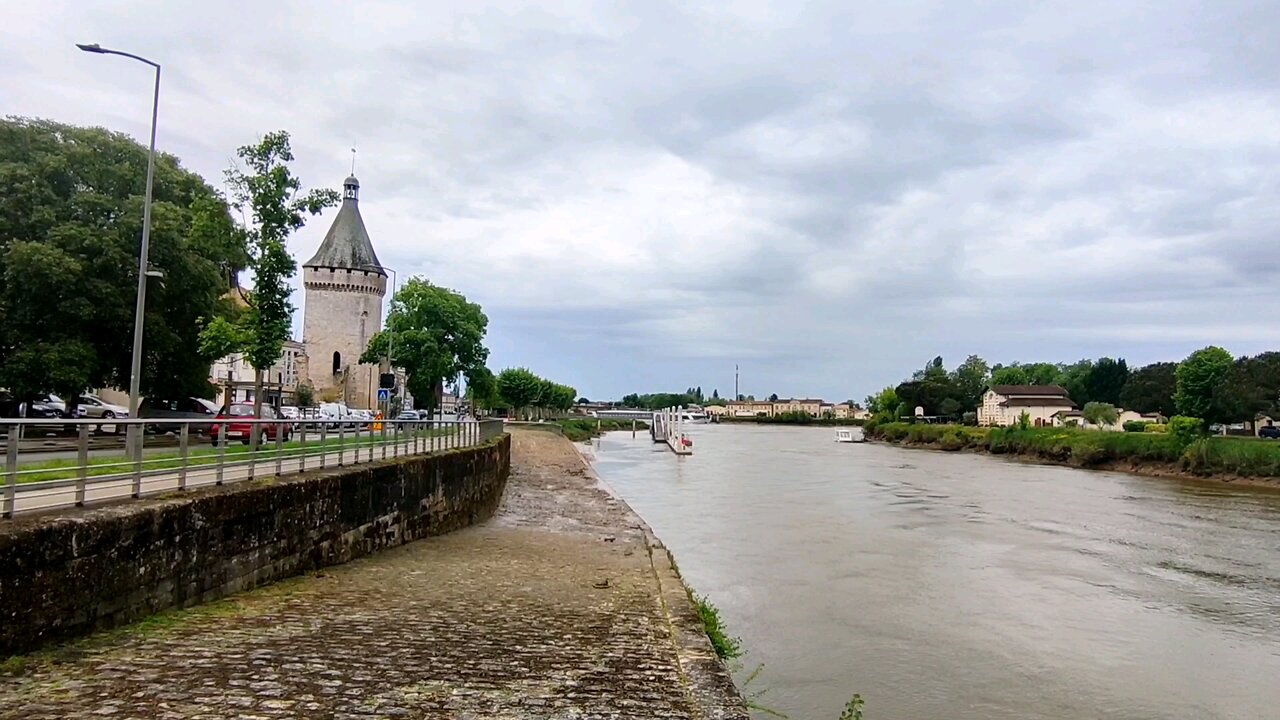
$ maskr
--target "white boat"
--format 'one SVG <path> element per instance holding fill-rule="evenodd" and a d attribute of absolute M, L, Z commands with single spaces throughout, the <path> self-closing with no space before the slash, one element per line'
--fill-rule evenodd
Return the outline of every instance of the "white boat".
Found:
<path fill-rule="evenodd" d="M 836 429 L 835 436 L 835 442 L 842 443 L 860 443 L 865 442 L 865 436 L 861 427 L 840 427 Z"/>
<path fill-rule="evenodd" d="M 686 424 L 705 424 L 710 422 L 710 418 L 705 412 L 700 409 L 687 409 L 680 412 L 680 422 Z"/>

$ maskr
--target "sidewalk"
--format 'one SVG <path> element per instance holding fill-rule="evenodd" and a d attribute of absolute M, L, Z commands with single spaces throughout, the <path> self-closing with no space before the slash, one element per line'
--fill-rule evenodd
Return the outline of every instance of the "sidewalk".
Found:
<path fill-rule="evenodd" d="M 727 674 L 713 656 L 669 557 L 630 509 L 604 492 L 568 441 L 542 430 L 514 431 L 513 473 L 498 515 L 489 523 L 447 536 L 421 541 L 309 577 L 288 581 L 215 604 L 168 615 L 30 659 L 16 676 L 0 680 L 0 718 L 480 718 L 747 718 Z"/>

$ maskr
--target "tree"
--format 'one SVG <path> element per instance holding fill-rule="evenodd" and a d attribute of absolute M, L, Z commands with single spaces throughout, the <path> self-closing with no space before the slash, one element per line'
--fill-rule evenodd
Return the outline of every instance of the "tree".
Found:
<path fill-rule="evenodd" d="M 1024 368 L 1017 363 L 1007 366 L 996 365 L 991 371 L 990 384 L 995 385 L 1027 385 L 1031 384 L 1030 376 Z"/>
<path fill-rule="evenodd" d="M 867 396 L 865 402 L 867 410 L 873 415 L 880 414 L 891 414 L 895 412 L 900 402 L 894 387 L 886 387 L 878 393 L 874 395 Z"/>
<path fill-rule="evenodd" d="M 1169 362 L 1161 362 L 1148 365 L 1133 371 L 1120 394 L 1119 406 L 1142 413 L 1156 412 L 1170 418 L 1177 413 L 1174 398 L 1176 387 L 1176 373 L 1177 363 Z"/>
<path fill-rule="evenodd" d="M 1088 359 L 1082 359 L 1070 365 L 1063 366 L 1057 383 L 1068 391 L 1068 396 L 1078 404 L 1082 406 L 1094 399 L 1090 393 L 1089 380 L 1093 367 L 1093 361 Z"/>
<path fill-rule="evenodd" d="M 526 368 L 509 368 L 502 371 L 497 375 L 496 382 L 499 398 L 509 407 L 518 414 L 537 403 L 542 389 L 541 379 Z"/>
<path fill-rule="evenodd" d="M 1280 352 L 1267 352 L 1254 357 L 1242 357 L 1236 360 L 1224 377 L 1219 388 L 1219 395 L 1223 416 L 1231 421 L 1251 421 L 1259 414 L 1276 415 L 1280 403 Z"/>
<path fill-rule="evenodd" d="M 1092 364 L 1085 378 L 1088 400 L 1111 404 L 1119 403 L 1121 394 L 1130 374 L 1126 361 L 1122 359 L 1117 360 L 1107 357 L 1103 357 Z"/>
<path fill-rule="evenodd" d="M 779 400 L 779 396 L 775 393 L 769 395 L 768 400 L 771 402 L 776 402 Z"/>
<path fill-rule="evenodd" d="M 444 381 L 462 376 L 474 379 L 485 365 L 489 353 L 483 344 L 488 321 L 480 306 L 470 302 L 461 294 L 451 289 L 439 287 L 420 277 L 411 277 L 393 296 L 385 328 L 372 337 L 359 362 L 366 364 L 376 364 L 388 357 L 392 366 L 405 370 L 407 389 L 417 398 L 428 398 L 426 410 L 435 410 L 436 391 Z"/>
<path fill-rule="evenodd" d="M 0 384 L 20 399 L 52 391 L 72 401 L 88 388 L 127 386 L 129 379 L 148 148 L 125 135 L 98 128 L 81 128 L 43 120 L 0 118 Z M 207 375 L 212 358 L 197 351 L 200 321 L 227 309 L 219 299 L 248 260 L 243 235 L 237 232 L 224 200 L 200 176 L 183 168 L 175 157 L 162 153 L 156 157 L 149 262 L 164 278 L 149 280 L 140 384 L 142 395 L 154 397 L 213 396 Z"/>
<path fill-rule="evenodd" d="M 982 358 L 976 355 L 971 355 L 951 373 L 951 382 L 961 411 L 969 411 L 974 410 L 981 404 L 981 397 L 989 382 L 990 372 L 988 365 Z"/>
<path fill-rule="evenodd" d="M 945 416 L 954 416 L 961 413 L 962 407 L 959 401 L 953 398 L 946 398 L 939 404 L 939 414 Z"/>
<path fill-rule="evenodd" d="M 313 385 L 308 381 L 299 384 L 296 389 L 295 394 L 298 407 L 312 407 L 315 403 L 315 394 Z"/>
<path fill-rule="evenodd" d="M 478 366 L 465 373 L 467 380 L 467 391 L 473 408 L 491 409 L 501 402 L 498 391 L 496 377 L 486 366 Z"/>
<path fill-rule="evenodd" d="M 1183 416 L 1199 418 L 1210 423 L 1230 421 L 1222 405 L 1219 390 L 1233 363 L 1233 357 L 1225 350 L 1214 345 L 1192 352 L 1176 369 L 1175 405 Z"/>
<path fill-rule="evenodd" d="M 1118 418 L 1119 413 L 1116 407 L 1112 404 L 1094 401 L 1086 404 L 1081 411 L 1085 420 L 1097 426 L 1109 426 L 1114 425 Z"/>
<path fill-rule="evenodd" d="M 720 398 L 718 394 L 718 389 L 713 389 L 712 398 L 712 400 L 719 400 Z"/>
<path fill-rule="evenodd" d="M 287 131 L 274 131 L 266 134 L 257 144 L 242 146 L 236 153 L 247 169 L 233 167 L 225 172 L 231 192 L 232 206 L 247 216 L 244 231 L 249 247 L 249 266 L 254 278 L 254 289 L 243 294 L 248 308 L 233 322 L 218 316 L 201 333 L 201 348 L 217 357 L 240 351 L 254 369 L 254 415 L 261 418 L 263 373 L 280 359 L 284 341 L 290 337 L 293 308 L 290 298 L 293 289 L 288 281 L 296 272 L 296 263 L 285 247 L 289 235 L 304 226 L 308 216 L 313 216 L 338 203 L 339 194 L 331 189 L 314 189 L 304 193 L 301 182 L 292 174 L 288 164 L 294 161 Z"/>

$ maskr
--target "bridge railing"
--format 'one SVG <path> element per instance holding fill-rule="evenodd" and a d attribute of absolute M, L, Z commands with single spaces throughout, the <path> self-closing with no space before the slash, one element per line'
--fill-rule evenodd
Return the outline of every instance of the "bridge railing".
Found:
<path fill-rule="evenodd" d="M 134 498 L 322 468 L 352 465 L 484 444 L 503 432 L 501 420 L 369 420 L 353 418 L 259 419 L 234 417 L 222 419 L 0 419 L 0 436 L 4 444 L 3 492 L 0 496 L 0 516 L 8 518 L 17 513 L 76 506 L 130 497 Z M 142 439 L 129 448 L 124 440 L 126 435 Z"/>

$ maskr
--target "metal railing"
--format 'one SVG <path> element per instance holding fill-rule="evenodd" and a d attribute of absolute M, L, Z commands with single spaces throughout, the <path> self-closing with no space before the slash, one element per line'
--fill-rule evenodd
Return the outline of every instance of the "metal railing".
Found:
<path fill-rule="evenodd" d="M 5 458 L 0 513 L 5 519 L 19 513 L 147 496 L 330 467 L 345 466 L 480 445 L 503 433 L 502 421 L 387 420 L 259 419 L 237 418 L 215 421 L 208 419 L 114 419 L 105 425 L 102 419 L 31 420 L 25 419 L 0 419 Z M 122 440 L 131 428 L 145 439 L 130 451 Z M 104 441 L 104 429 L 108 437 L 121 439 L 114 448 Z M 32 444 L 34 438 L 45 438 L 37 452 Z"/>

